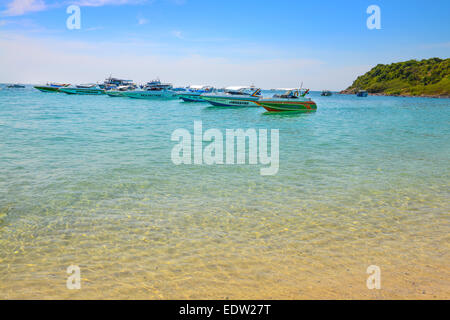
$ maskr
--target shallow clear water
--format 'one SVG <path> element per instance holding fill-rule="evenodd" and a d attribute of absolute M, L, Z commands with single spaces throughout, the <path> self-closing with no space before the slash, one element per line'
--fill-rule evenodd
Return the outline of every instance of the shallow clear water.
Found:
<path fill-rule="evenodd" d="M 378 97 L 360 98 L 342 95 L 321 98 L 317 92 L 310 95 L 318 104 L 318 111 L 310 114 L 266 114 L 262 108 L 225 109 L 208 107 L 202 103 L 184 103 L 177 101 L 150 101 L 102 96 L 72 96 L 27 90 L 0 90 L 0 298 L 140 298 L 159 299 L 212 298 L 249 299 L 349 298 L 450 298 L 449 267 L 449 219 L 450 99 Z M 272 128 L 280 130 L 280 169 L 276 176 L 260 176 L 261 165 L 173 165 L 170 156 L 174 144 L 170 139 L 173 129 L 184 128 L 193 133 L 193 120 L 202 120 L 204 129 Z M 368 290 L 366 269 L 370 264 L 381 267 L 382 290 Z M 68 290 L 66 268 L 77 264 L 81 269 L 81 290 Z"/>

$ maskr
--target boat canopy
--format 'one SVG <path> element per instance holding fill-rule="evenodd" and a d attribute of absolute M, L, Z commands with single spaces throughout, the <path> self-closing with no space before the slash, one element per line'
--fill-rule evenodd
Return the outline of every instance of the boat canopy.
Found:
<path fill-rule="evenodd" d="M 228 86 L 230 87 L 226 87 L 225 90 L 229 90 L 236 91 L 247 89 L 253 89 L 253 87 L 247 86 Z"/>
<path fill-rule="evenodd" d="M 187 88 L 194 89 L 201 89 L 210 87 L 211 86 L 199 85 L 191 85 Z"/>

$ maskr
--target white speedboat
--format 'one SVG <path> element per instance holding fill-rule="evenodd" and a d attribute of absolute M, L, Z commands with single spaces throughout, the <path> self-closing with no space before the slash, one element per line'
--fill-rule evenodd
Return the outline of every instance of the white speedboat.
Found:
<path fill-rule="evenodd" d="M 201 98 L 214 106 L 227 107 L 238 107 L 259 106 L 255 103 L 261 98 L 261 89 L 253 87 L 238 86 L 240 87 L 229 87 L 225 88 L 223 93 L 206 93 L 201 95 Z"/>
<path fill-rule="evenodd" d="M 134 88 L 127 85 L 122 85 L 124 86 L 118 86 L 117 89 L 108 90 L 105 92 L 108 96 L 113 97 L 122 97 L 126 96 L 123 94 L 127 91 L 131 91 L 135 89 Z"/>
<path fill-rule="evenodd" d="M 214 89 L 214 88 L 210 86 L 196 85 L 191 85 L 183 92 L 181 92 L 177 94 L 178 98 L 179 98 L 185 102 L 206 102 L 202 97 L 201 95 L 207 93 L 212 93 Z"/>
<path fill-rule="evenodd" d="M 139 99 L 156 99 L 154 98 L 170 99 L 177 98 L 177 92 L 172 90 L 173 86 L 171 84 L 163 83 L 158 79 L 147 83 L 142 90 L 127 91 L 123 93 L 123 96 Z"/>
<path fill-rule="evenodd" d="M 103 84 L 101 84 L 97 85 L 102 89 L 108 90 L 112 89 L 116 89 L 121 86 L 127 86 L 134 89 L 138 87 L 133 83 L 133 81 L 132 80 L 128 80 L 110 77 L 104 80 Z"/>

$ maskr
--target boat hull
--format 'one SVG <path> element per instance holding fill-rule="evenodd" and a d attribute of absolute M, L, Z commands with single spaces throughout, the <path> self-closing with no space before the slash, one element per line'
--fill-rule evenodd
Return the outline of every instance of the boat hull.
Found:
<path fill-rule="evenodd" d="M 177 97 L 184 101 L 185 102 L 206 102 L 201 96 L 201 94 L 184 93 L 182 94 L 177 94 Z"/>
<path fill-rule="evenodd" d="M 34 88 L 42 92 L 59 92 L 60 88 L 59 87 L 43 86 L 34 86 Z"/>
<path fill-rule="evenodd" d="M 259 105 L 256 103 L 259 98 L 257 97 L 238 97 L 240 98 L 232 97 L 210 96 L 202 96 L 202 100 L 203 99 L 211 104 L 211 105 L 219 107 L 254 107 Z"/>
<path fill-rule="evenodd" d="M 137 99 L 173 99 L 177 98 L 176 93 L 168 90 L 166 91 L 159 91 L 135 90 L 137 91 L 132 91 L 124 92 L 123 95 L 124 96 Z"/>
<path fill-rule="evenodd" d="M 88 95 L 100 95 L 105 94 L 105 90 L 101 89 L 91 88 L 60 88 L 59 91 L 67 94 L 71 94 Z"/>
<path fill-rule="evenodd" d="M 317 110 L 317 106 L 315 102 L 311 101 L 291 101 L 269 100 L 271 99 L 266 100 L 262 99 L 256 103 L 261 106 L 270 112 L 308 112 Z"/>
<path fill-rule="evenodd" d="M 124 97 L 124 92 L 122 91 L 106 91 L 106 94 L 111 97 Z"/>

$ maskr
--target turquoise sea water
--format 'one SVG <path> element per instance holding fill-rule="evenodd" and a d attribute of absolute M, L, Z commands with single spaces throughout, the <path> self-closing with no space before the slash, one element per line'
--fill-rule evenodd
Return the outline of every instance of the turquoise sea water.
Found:
<path fill-rule="evenodd" d="M 306 114 L 266 114 L 262 108 L 215 108 L 203 103 L 184 103 L 177 100 L 165 101 L 42 93 L 29 88 L 0 91 L 0 298 L 239 298 L 449 298 L 449 221 L 450 99 L 382 97 L 359 98 L 343 95 L 320 97 L 318 92 L 310 94 L 318 106 L 317 112 Z M 193 123 L 201 119 L 204 129 L 280 129 L 280 169 L 276 176 L 260 176 L 261 165 L 173 165 L 170 156 L 175 142 L 169 140 L 174 129 L 184 128 L 193 133 Z M 368 290 L 366 286 L 366 267 L 377 264 L 382 270 L 382 290 Z M 67 269 L 72 264 L 81 268 L 82 290 L 66 289 Z"/>

